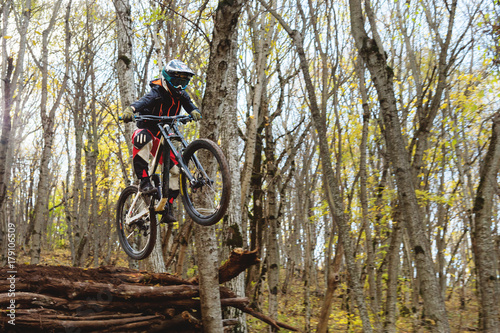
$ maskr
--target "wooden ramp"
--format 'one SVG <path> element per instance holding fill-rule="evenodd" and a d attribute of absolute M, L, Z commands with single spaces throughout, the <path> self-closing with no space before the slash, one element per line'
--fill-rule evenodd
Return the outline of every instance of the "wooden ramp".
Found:
<path fill-rule="evenodd" d="M 0 331 L 5 332 L 167 332 L 204 332 L 201 319 L 198 278 L 187 280 L 165 273 L 152 273 L 120 267 L 109 266 L 90 269 L 60 266 L 19 265 L 16 268 L 15 280 L 9 279 L 11 268 L 0 268 Z M 255 251 L 245 251 L 237 248 L 231 253 L 230 257 L 219 269 L 220 284 L 229 281 L 255 263 L 259 262 Z M 234 292 L 220 285 L 221 307 L 234 307 L 257 318 L 278 329 L 284 328 L 290 331 L 298 331 L 289 325 L 275 321 L 271 318 L 248 307 L 249 299 L 237 296 Z M 224 326 L 229 329 L 236 324 L 236 320 L 224 320 Z M 14 291 L 11 282 L 15 285 Z"/>

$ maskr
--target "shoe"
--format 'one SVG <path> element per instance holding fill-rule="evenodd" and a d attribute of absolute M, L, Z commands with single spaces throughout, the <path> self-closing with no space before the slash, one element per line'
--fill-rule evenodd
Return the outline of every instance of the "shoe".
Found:
<path fill-rule="evenodd" d="M 160 223 L 172 223 L 177 222 L 177 220 L 173 214 L 173 209 L 172 205 L 169 204 L 168 207 L 168 211 L 164 213 L 163 213 Z"/>
<path fill-rule="evenodd" d="M 177 222 L 177 219 L 169 212 L 163 214 L 161 219 L 160 222 L 161 223 L 165 223 L 167 224 Z"/>
<path fill-rule="evenodd" d="M 151 183 L 149 178 L 142 178 L 140 183 L 139 190 L 141 193 L 146 194 L 150 194 L 156 191 L 156 189 Z"/>

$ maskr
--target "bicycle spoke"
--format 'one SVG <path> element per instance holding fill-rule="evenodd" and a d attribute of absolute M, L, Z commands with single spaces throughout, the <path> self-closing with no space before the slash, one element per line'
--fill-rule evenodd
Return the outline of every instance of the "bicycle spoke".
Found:
<path fill-rule="evenodd" d="M 149 210 L 145 209 L 143 211 L 131 217 L 127 218 L 126 219 L 126 225 L 129 225 L 135 222 L 143 217 L 149 213 Z"/>
<path fill-rule="evenodd" d="M 184 157 L 188 169 L 194 180 L 193 182 L 188 182 L 183 178 L 183 187 L 185 190 L 183 197 L 184 204 L 190 216 L 198 223 L 204 225 L 209 225 L 217 222 L 222 218 L 227 208 L 229 197 L 228 188 L 223 185 L 229 183 L 228 174 L 228 169 L 219 147 L 210 140 L 203 139 L 193 142 L 188 148 Z"/>
<path fill-rule="evenodd" d="M 149 207 L 145 197 L 139 194 L 137 186 L 129 186 L 124 190 L 120 196 L 119 203 L 117 209 L 117 229 L 120 241 L 125 252 L 134 259 L 140 260 L 146 258 L 151 252 L 155 242 L 156 232 L 155 225 L 156 227 L 155 215 L 150 215 Z"/>

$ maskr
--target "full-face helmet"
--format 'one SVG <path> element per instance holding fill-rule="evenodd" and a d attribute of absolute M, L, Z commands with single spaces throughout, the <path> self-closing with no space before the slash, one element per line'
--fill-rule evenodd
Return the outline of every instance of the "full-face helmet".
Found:
<path fill-rule="evenodd" d="M 179 60 L 175 59 L 170 61 L 161 71 L 162 76 L 169 85 L 177 90 L 182 90 L 186 89 L 186 88 L 189 83 L 191 79 L 195 74 L 186 64 Z"/>

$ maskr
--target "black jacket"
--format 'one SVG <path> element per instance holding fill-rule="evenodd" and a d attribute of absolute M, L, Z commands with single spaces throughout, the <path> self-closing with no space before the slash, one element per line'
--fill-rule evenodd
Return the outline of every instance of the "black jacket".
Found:
<path fill-rule="evenodd" d="M 151 91 L 137 101 L 131 104 L 135 109 L 134 112 L 145 115 L 168 116 L 175 116 L 180 112 L 181 106 L 186 112 L 191 113 L 194 109 L 199 110 L 193 103 L 188 93 L 183 90 L 179 92 L 172 92 L 161 85 L 161 79 L 156 79 L 150 82 Z M 158 136 L 159 133 L 156 121 L 137 121 L 137 127 L 142 129 L 143 128 L 150 130 L 153 135 Z"/>

